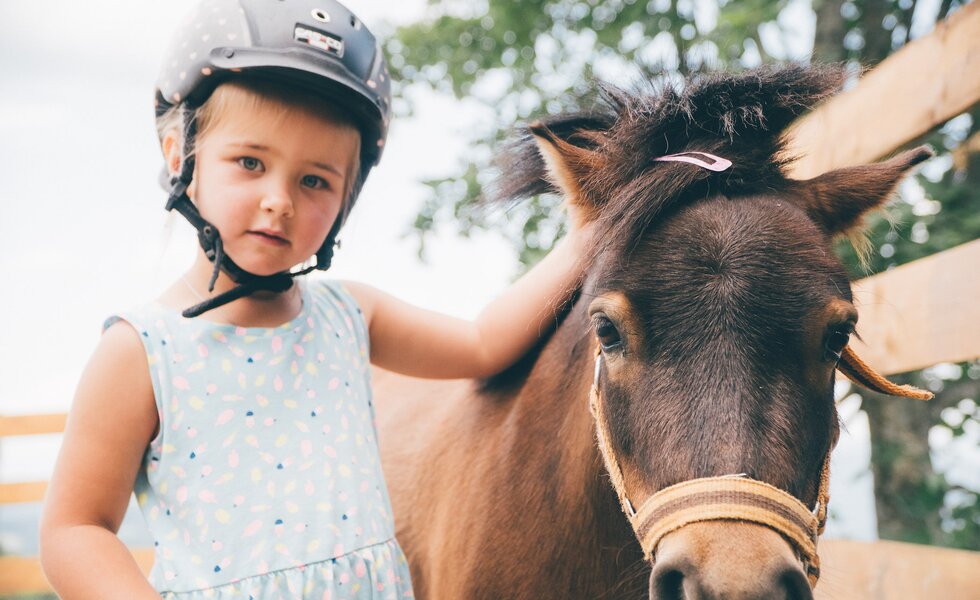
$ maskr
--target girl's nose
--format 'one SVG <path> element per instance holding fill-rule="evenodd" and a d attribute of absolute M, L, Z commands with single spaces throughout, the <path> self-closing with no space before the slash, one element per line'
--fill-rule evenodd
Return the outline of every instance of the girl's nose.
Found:
<path fill-rule="evenodd" d="M 289 217 L 293 215 L 293 203 L 290 190 L 288 185 L 284 183 L 275 183 L 265 190 L 260 203 L 260 208 L 264 211 L 271 212 L 283 217 Z"/>

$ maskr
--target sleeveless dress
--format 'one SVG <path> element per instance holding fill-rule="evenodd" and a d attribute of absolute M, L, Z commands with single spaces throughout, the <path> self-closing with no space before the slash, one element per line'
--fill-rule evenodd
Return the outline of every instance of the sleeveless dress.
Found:
<path fill-rule="evenodd" d="M 154 541 L 155 561 L 149 580 L 165 599 L 231 598 L 400 599 L 413 597 L 407 562 L 395 539 L 391 507 L 381 470 L 371 393 L 366 324 L 353 298 L 338 282 L 298 281 L 304 306 L 296 318 L 276 328 L 247 328 L 182 317 L 178 311 L 155 304 L 109 317 L 104 327 L 123 319 L 139 333 L 146 351 L 161 430 L 147 448 L 135 486 L 136 496 Z"/>

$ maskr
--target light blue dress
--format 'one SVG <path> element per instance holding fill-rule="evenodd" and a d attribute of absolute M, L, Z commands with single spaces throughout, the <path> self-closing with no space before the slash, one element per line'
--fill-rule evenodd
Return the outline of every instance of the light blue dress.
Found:
<path fill-rule="evenodd" d="M 317 600 L 412 598 L 412 589 L 406 560 L 395 539 L 392 512 L 381 469 L 370 384 L 367 329 L 361 312 L 348 292 L 336 281 L 299 281 L 304 306 L 296 319 L 274 328 L 246 328 L 211 322 L 204 317 L 185 319 L 177 311 L 155 304 L 109 318 L 105 327 L 124 319 L 138 332 L 145 346 L 161 427 L 147 449 L 134 489 L 154 541 L 156 559 L 149 580 L 165 598 L 313 598 Z"/>

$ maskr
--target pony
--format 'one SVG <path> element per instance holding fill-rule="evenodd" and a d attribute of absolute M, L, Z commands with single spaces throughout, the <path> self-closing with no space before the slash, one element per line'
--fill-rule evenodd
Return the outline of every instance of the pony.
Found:
<path fill-rule="evenodd" d="M 510 201 L 544 192 L 562 193 L 574 219 L 594 230 L 583 278 L 556 313 L 556 326 L 531 353 L 503 374 L 484 381 L 425 381 L 376 372 L 374 385 L 382 457 L 396 517 L 397 535 L 408 557 L 418 597 L 439 599 L 648 598 L 810 598 L 819 570 L 815 543 L 826 514 L 827 465 L 840 431 L 833 394 L 836 368 L 873 390 L 920 397 L 926 393 L 892 385 L 862 364 L 847 345 L 858 319 L 847 274 L 831 248 L 835 238 L 860 232 L 862 216 L 882 204 L 909 169 L 931 156 L 929 148 L 916 148 L 881 163 L 834 170 L 805 181 L 787 177 L 786 129 L 795 118 L 840 88 L 845 77 L 841 68 L 791 65 L 696 77 L 685 84 L 627 90 L 604 86 L 600 103 L 589 112 L 560 115 L 532 124 L 504 155 L 499 196 Z"/>

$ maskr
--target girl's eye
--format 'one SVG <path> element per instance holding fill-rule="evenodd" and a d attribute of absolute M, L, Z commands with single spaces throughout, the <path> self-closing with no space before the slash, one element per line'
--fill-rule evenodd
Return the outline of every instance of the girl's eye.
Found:
<path fill-rule="evenodd" d="M 313 175 L 307 175 L 302 178 L 301 183 L 303 186 L 316 189 L 324 189 L 329 188 L 329 183 L 324 178 Z"/>
<path fill-rule="evenodd" d="M 597 315 L 594 320 L 596 335 L 603 350 L 608 350 L 616 347 L 623 343 L 619 332 L 615 326 L 609 318 L 603 315 Z"/>
<path fill-rule="evenodd" d="M 825 345 L 825 358 L 829 361 L 836 362 L 840 360 L 842 352 L 849 342 L 849 339 L 854 330 L 854 325 L 851 323 L 846 323 L 832 330 L 828 336 Z"/>
<path fill-rule="evenodd" d="M 253 157 L 249 157 L 241 157 L 237 159 L 238 164 L 245 169 L 251 171 L 257 171 L 263 168 L 262 162 L 260 160 Z"/>

